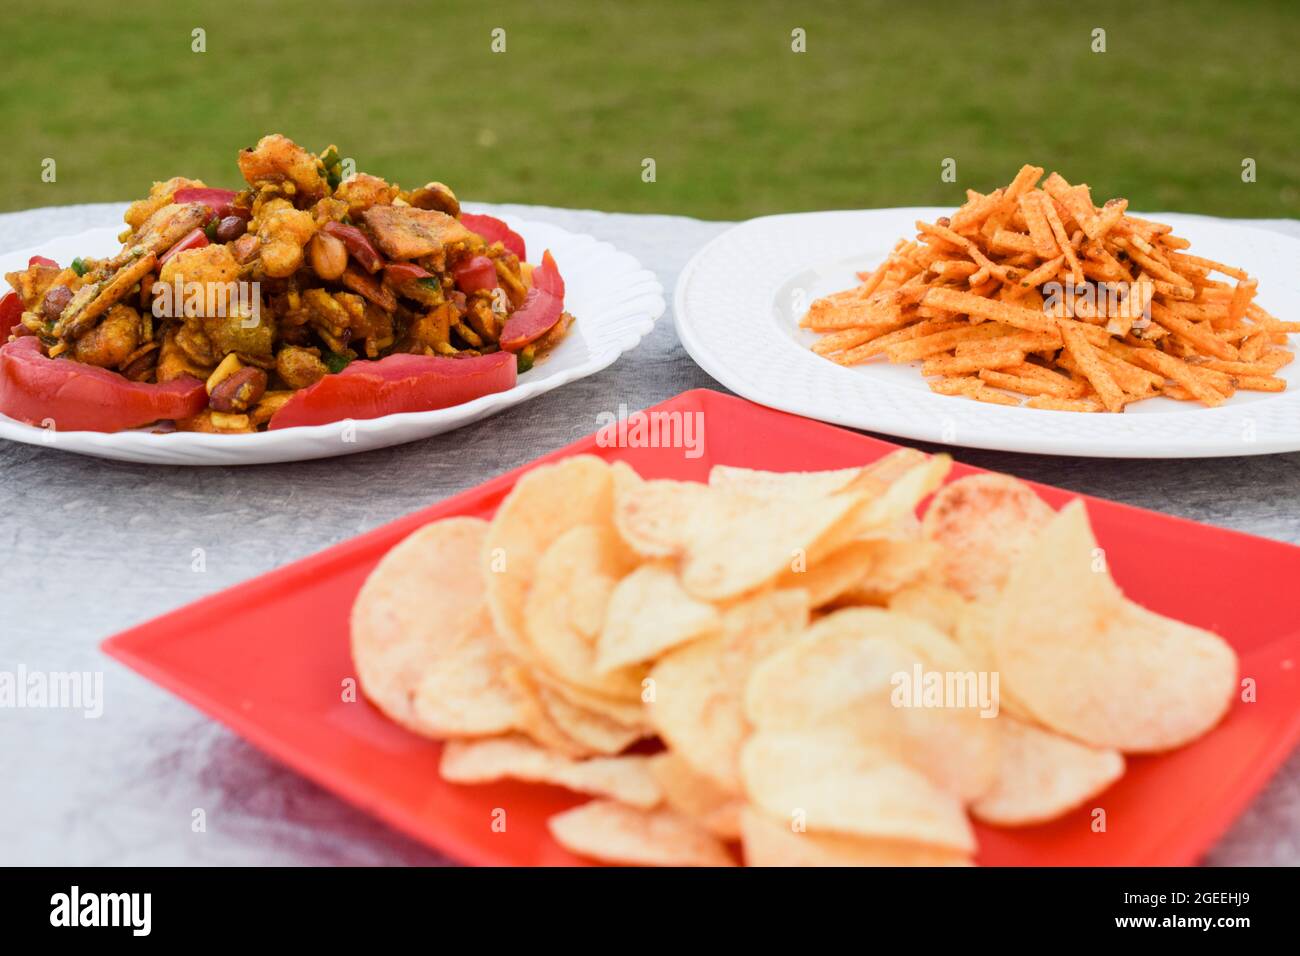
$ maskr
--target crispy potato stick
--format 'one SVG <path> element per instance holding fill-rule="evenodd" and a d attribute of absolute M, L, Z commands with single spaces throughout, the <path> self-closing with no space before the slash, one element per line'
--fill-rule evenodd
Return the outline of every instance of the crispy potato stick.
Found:
<path fill-rule="evenodd" d="M 961 323 L 953 321 L 926 320 L 913 325 L 895 329 L 878 338 L 833 357 L 838 364 L 853 365 L 884 352 L 886 348 L 896 342 L 900 342 L 951 329 L 959 328 Z"/>
<path fill-rule="evenodd" d="M 1184 362 L 1156 349 L 1134 349 L 1130 361 L 1159 373 L 1172 380 L 1198 400 L 1211 407 L 1223 404 L 1224 397 L 1196 376 L 1190 367 Z"/>
<path fill-rule="evenodd" d="M 981 368 L 978 374 L 980 379 L 990 385 L 1029 396 L 1050 395 L 1057 397 L 1067 397 L 1063 389 L 1051 383 L 1045 382 L 1036 378 L 1000 372 L 990 368 Z"/>
<path fill-rule="evenodd" d="M 1271 376 L 1263 376 L 1251 375 L 1249 376 L 1237 376 L 1235 380 L 1237 387 L 1244 390 L 1275 392 L 1282 392 L 1286 387 L 1285 380 Z"/>
<path fill-rule="evenodd" d="M 1055 200 L 1048 200 L 1042 201 L 1042 207 L 1057 244 L 1069 264 L 1072 277 L 1076 285 L 1081 285 L 1084 281 L 1084 277 L 1080 263 L 1075 250 L 1066 232 L 1058 211 Z"/>
<path fill-rule="evenodd" d="M 1234 325 L 1240 322 L 1245 315 L 1247 308 L 1254 297 L 1257 289 L 1257 280 L 1239 280 L 1235 288 L 1230 301 L 1227 316 L 1228 325 Z"/>
<path fill-rule="evenodd" d="M 1060 201 L 1089 239 L 1097 239 L 1101 234 L 1101 223 L 1094 210 L 1089 188 L 1082 184 L 1073 187 L 1064 193 Z"/>
<path fill-rule="evenodd" d="M 967 292 L 943 288 L 932 288 L 924 298 L 926 304 L 973 316 L 977 315 L 1030 331 L 1049 332 L 1056 329 L 1053 319 L 1039 311 L 992 300 Z"/>
<path fill-rule="evenodd" d="M 995 334 L 1000 332 L 1002 327 L 994 326 L 988 328 L 959 325 L 958 327 L 906 341 L 888 345 L 884 349 L 890 361 L 895 363 L 911 361 L 951 350 L 961 343 L 975 340 L 996 342 Z"/>
<path fill-rule="evenodd" d="M 1093 386 L 1108 411 L 1117 412 L 1123 409 L 1125 402 L 1123 391 L 1117 383 L 1107 367 L 1097 355 L 1093 347 L 1077 329 L 1069 327 L 1063 323 L 1061 329 L 1065 349 L 1078 365 L 1079 370 Z"/>
<path fill-rule="evenodd" d="M 1171 261 L 1175 264 L 1195 267 L 1209 271 L 1216 271 L 1233 278 L 1241 282 L 1250 279 L 1246 271 L 1214 260 L 1186 253 L 1178 253 L 1171 257 Z"/>
<path fill-rule="evenodd" d="M 929 382 L 929 388 L 939 394 L 967 397 L 993 404 L 1018 405 L 1018 400 L 988 387 L 978 377 L 972 376 L 949 376 Z"/>
<path fill-rule="evenodd" d="M 1128 203 L 1127 199 L 1112 199 L 1107 201 L 1097 219 L 1098 219 L 1096 235 L 1090 237 L 1094 239 L 1101 239 L 1107 236 L 1116 226 L 1124 216 Z"/>
<path fill-rule="evenodd" d="M 1159 303 L 1152 303 L 1151 310 L 1153 319 L 1191 344 L 1201 352 L 1225 360 L 1235 360 L 1238 356 L 1237 349 L 1217 336 L 1210 330 L 1176 315 Z"/>
<path fill-rule="evenodd" d="M 1079 399 L 1059 398 L 1048 396 L 1039 396 L 1030 399 L 1024 404 L 1028 407 L 1043 410 L 1091 413 L 1103 412 L 1107 410 L 1100 401 L 1088 398 Z"/>
<path fill-rule="evenodd" d="M 1019 197 L 1019 209 L 1024 218 L 1037 254 L 1040 258 L 1049 259 L 1057 255 L 1059 251 L 1056 239 L 1044 211 L 1042 194 L 1035 192 Z"/>
<path fill-rule="evenodd" d="M 826 355 L 851 349 L 877 338 L 887 333 L 888 325 L 856 329 L 849 329 L 828 335 L 815 343 L 812 347 L 817 354 Z"/>
<path fill-rule="evenodd" d="M 922 373 L 926 375 L 960 375 L 975 372 L 987 368 L 1001 368 L 1021 364 L 1025 358 L 1025 352 L 1017 350 L 1004 350 L 1000 351 L 980 352 L 957 356 L 943 356 L 926 359 L 923 364 Z"/>

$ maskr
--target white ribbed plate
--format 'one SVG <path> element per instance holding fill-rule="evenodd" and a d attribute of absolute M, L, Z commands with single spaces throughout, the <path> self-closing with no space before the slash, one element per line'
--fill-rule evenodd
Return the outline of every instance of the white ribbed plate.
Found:
<path fill-rule="evenodd" d="M 779 215 L 747 221 L 722 234 L 694 256 L 677 281 L 674 309 L 677 334 L 700 367 L 728 388 L 749 399 L 771 407 L 849 427 L 951 445 L 1012 451 L 1095 457 L 1203 457 L 1249 455 L 1300 450 L 1300 376 L 1293 363 L 1278 374 L 1293 384 L 1283 393 L 1239 392 L 1223 406 L 1213 409 L 1163 398 L 1139 402 L 1123 414 L 1082 414 L 1000 406 L 931 393 L 916 363 L 896 365 L 880 362 L 844 369 L 808 350 L 818 336 L 797 326 L 813 298 L 858 284 L 854 272 L 879 264 L 900 238 L 914 236 L 916 219 L 932 220 L 951 211 L 928 207 Z M 1242 267 L 1259 279 L 1258 303 L 1284 321 L 1300 318 L 1300 241 L 1274 232 L 1172 213 L 1152 215 L 1192 242 L 1190 252 Z"/>
<path fill-rule="evenodd" d="M 356 453 L 433 436 L 479 420 L 555 388 L 604 369 L 648 334 L 665 307 L 662 287 L 655 275 L 642 267 L 634 257 L 588 235 L 574 233 L 546 223 L 527 221 L 506 215 L 502 217 L 525 238 L 531 259 L 540 261 L 542 251 L 549 247 L 566 282 L 565 308 L 577 318 L 565 341 L 532 369 L 520 376 L 515 388 L 445 409 L 245 435 L 186 433 L 156 434 L 140 431 L 112 433 L 62 432 L 33 427 L 0 415 L 0 437 L 116 460 L 175 465 L 238 465 L 304 460 Z M 118 250 L 118 226 L 92 230 L 0 256 L 0 273 L 25 267 L 30 256 L 39 253 L 66 264 L 77 256 L 102 256 Z"/>

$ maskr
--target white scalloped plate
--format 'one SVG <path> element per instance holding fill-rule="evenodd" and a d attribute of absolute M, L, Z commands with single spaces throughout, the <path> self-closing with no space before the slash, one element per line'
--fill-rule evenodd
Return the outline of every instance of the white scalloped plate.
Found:
<path fill-rule="evenodd" d="M 720 235 L 693 257 L 677 281 L 674 306 L 677 333 L 695 362 L 727 388 L 763 405 L 840 425 L 941 444 L 1011 451 L 1097 457 L 1210 457 L 1300 451 L 1300 375 L 1292 364 L 1278 373 L 1293 384 L 1283 393 L 1239 392 L 1223 406 L 1213 409 L 1162 398 L 1139 402 L 1123 414 L 1083 414 L 1001 406 L 931 393 L 916 363 L 895 365 L 874 362 L 851 368 L 840 367 L 808 350 L 817 336 L 797 326 L 813 298 L 858 284 L 854 272 L 878 264 L 900 238 L 914 235 L 916 219 L 932 220 L 951 211 L 929 207 L 780 215 L 750 220 Z M 1300 241 L 1274 232 L 1172 213 L 1152 214 L 1191 242 L 1190 252 L 1240 266 L 1259 279 L 1259 304 L 1286 321 L 1300 317 Z"/>
<path fill-rule="evenodd" d="M 507 215 L 502 217 L 525 238 L 531 259 L 538 260 L 543 249 L 550 249 L 566 282 L 566 307 L 577 319 L 565 340 L 534 368 L 520 376 L 516 387 L 450 408 L 245 435 L 186 433 L 155 434 L 144 431 L 109 433 L 57 431 L 30 426 L 0 415 L 0 438 L 119 460 L 172 465 L 242 465 L 313 459 L 361 452 L 433 436 L 477 421 L 567 383 L 601 371 L 639 343 L 666 309 L 662 285 L 634 257 L 590 236 Z M 25 267 L 30 256 L 39 253 L 66 264 L 78 255 L 99 256 L 116 251 L 118 227 L 105 227 L 47 242 L 38 247 L 0 255 L 0 273 Z"/>

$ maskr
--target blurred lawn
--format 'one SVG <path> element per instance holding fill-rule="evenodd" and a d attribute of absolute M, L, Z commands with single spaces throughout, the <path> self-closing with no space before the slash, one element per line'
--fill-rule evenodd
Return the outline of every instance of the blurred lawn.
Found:
<path fill-rule="evenodd" d="M 985 190 L 1008 180 L 1024 160 L 1092 184 L 1098 198 L 1127 195 L 1136 209 L 1174 209 L 1237 216 L 1300 216 L 1300 68 L 1300 6 L 1293 1 L 1048 4 L 819 3 L 815 5 L 690 0 L 339 4 L 318 0 L 220 4 L 196 13 L 164 0 L 98 5 L 51 0 L 21 13 L 9 4 L 0 33 L 6 78 L 0 104 L 8 146 L 0 157 L 0 209 L 136 198 L 152 180 L 185 173 L 218 185 L 236 184 L 235 152 L 268 131 L 281 131 L 315 150 L 333 141 L 363 169 L 412 186 L 436 177 L 471 199 L 735 218 L 788 210 L 959 202 L 967 186 Z M 507 53 L 489 51 L 492 28 L 507 29 Z M 1106 28 L 1108 53 L 1089 51 L 1094 27 Z M 959 164 L 956 185 L 939 180 L 945 156 Z M 44 156 L 58 161 L 56 184 L 39 178 Z M 1240 181 L 1245 156 L 1258 162 L 1258 183 Z M 794 27 L 807 30 L 807 53 L 790 52 Z M 207 53 L 190 52 L 193 28 L 206 29 Z M 641 181 L 645 157 L 656 160 L 657 182 Z"/>

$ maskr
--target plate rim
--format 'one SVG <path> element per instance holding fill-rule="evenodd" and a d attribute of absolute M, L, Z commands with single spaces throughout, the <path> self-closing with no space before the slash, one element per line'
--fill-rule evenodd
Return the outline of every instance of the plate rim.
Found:
<path fill-rule="evenodd" d="M 680 271 L 673 292 L 673 321 L 676 334 L 693 361 L 729 391 L 767 407 L 846 428 L 949 447 L 1087 458 L 1182 459 L 1252 456 L 1300 451 L 1300 430 L 1276 439 L 1258 435 L 1254 441 L 1228 445 L 1216 440 L 1200 441 L 1184 438 L 1154 445 L 1146 435 L 1118 435 L 1103 439 L 1060 438 L 1053 435 L 1051 424 L 1079 418 L 1080 413 L 990 405 L 884 383 L 891 390 L 910 393 L 918 404 L 940 409 L 957 407 L 985 417 L 990 424 L 973 439 L 949 440 L 938 421 L 929 429 L 888 421 L 869 421 L 870 416 L 843 412 L 751 379 L 734 371 L 701 341 L 694 324 L 708 318 L 692 316 L 685 300 L 691 283 L 707 256 L 736 235 L 757 225 L 785 220 L 807 220 L 825 216 L 913 215 L 920 217 L 950 214 L 950 208 L 924 206 L 899 206 L 778 213 L 745 220 L 731 225 L 702 246 Z M 1273 230 L 1195 213 L 1142 213 L 1143 215 L 1222 226 L 1251 233 L 1273 242 L 1295 243 L 1300 251 L 1300 238 Z M 1033 438 L 999 439 L 997 425 L 999 415 L 1033 414 L 1045 424 Z M 1246 422 L 1250 405 L 1189 409 L 1167 413 L 1184 421 L 1192 414 Z M 1300 389 L 1294 388 L 1270 400 L 1300 405 Z M 936 403 L 961 402 L 960 406 Z M 1147 420 L 1147 415 L 1128 419 Z"/>

